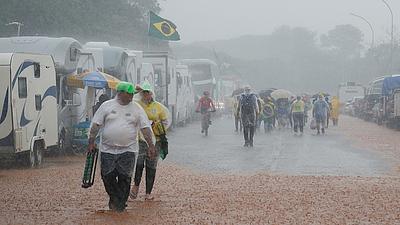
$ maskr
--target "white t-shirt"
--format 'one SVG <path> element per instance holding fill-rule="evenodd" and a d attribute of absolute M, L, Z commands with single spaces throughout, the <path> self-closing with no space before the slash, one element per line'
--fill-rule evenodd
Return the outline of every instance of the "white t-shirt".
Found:
<path fill-rule="evenodd" d="M 102 127 L 100 151 L 103 152 L 113 154 L 120 154 L 126 152 L 138 152 L 137 139 L 138 131 L 143 128 L 150 128 L 151 126 L 147 116 L 144 110 L 139 104 L 132 102 L 127 105 L 120 105 L 116 99 L 112 99 L 103 103 L 99 108 L 93 118 L 92 123 L 98 124 Z"/>

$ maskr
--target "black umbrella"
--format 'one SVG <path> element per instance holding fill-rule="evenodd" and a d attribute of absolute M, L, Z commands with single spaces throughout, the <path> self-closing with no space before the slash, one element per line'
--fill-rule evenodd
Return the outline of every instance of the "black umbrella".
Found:
<path fill-rule="evenodd" d="M 243 92 L 244 94 L 244 89 L 242 88 L 241 88 L 234 90 L 232 93 L 232 97 L 238 95 L 242 94 Z"/>
<path fill-rule="evenodd" d="M 331 95 L 328 93 L 318 93 L 316 94 L 315 94 L 311 97 L 313 98 L 317 98 L 321 95 L 324 95 L 322 96 L 326 97 Z"/>
<path fill-rule="evenodd" d="M 270 88 L 272 89 L 267 89 L 259 91 L 259 96 L 262 98 L 271 97 L 271 93 L 277 89 L 273 88 Z"/>

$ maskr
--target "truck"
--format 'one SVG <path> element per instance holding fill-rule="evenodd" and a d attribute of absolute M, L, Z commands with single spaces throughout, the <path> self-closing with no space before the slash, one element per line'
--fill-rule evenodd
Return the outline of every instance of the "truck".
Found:
<path fill-rule="evenodd" d="M 364 97 L 365 95 L 365 89 L 362 85 L 355 82 L 347 82 L 339 85 L 338 90 L 338 96 L 340 104 L 344 106 L 347 102 L 351 101 L 354 97 Z"/>
<path fill-rule="evenodd" d="M 397 129 L 400 129 L 400 75 L 393 75 L 384 77 L 382 87 L 382 97 L 381 104 L 383 115 L 382 121 L 386 126 Z"/>
<path fill-rule="evenodd" d="M 58 147 L 58 122 L 57 99 L 56 74 L 55 65 L 53 59 L 50 55 L 26 53 L 0 53 L 0 104 L 2 107 L 0 119 L 0 153 L 3 155 L 15 155 L 17 160 L 21 160 L 27 165 L 31 167 L 35 167 L 42 164 L 43 154 L 45 150 Z"/>

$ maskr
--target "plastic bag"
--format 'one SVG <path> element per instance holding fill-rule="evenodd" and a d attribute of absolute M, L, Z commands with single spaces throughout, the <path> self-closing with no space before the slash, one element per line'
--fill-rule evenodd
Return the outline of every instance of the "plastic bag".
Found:
<path fill-rule="evenodd" d="M 315 118 L 313 118 L 310 123 L 310 129 L 314 130 L 318 127 L 317 126 Z"/>

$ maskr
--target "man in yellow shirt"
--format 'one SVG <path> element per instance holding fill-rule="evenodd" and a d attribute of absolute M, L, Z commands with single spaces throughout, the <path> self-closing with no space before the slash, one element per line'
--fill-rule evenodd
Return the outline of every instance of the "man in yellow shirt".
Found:
<path fill-rule="evenodd" d="M 164 147 L 165 132 L 169 126 L 168 117 L 169 112 L 167 108 L 160 103 L 154 100 L 153 95 L 153 91 L 151 85 L 147 82 L 145 82 L 141 85 L 140 100 L 138 100 L 139 105 L 143 108 L 149 119 L 151 123 L 152 129 L 156 139 L 156 144 L 155 144 L 157 156 L 154 160 L 148 157 L 147 152 L 148 145 L 143 139 L 143 135 L 139 135 L 139 153 L 137 161 L 133 187 L 130 195 L 132 199 L 135 199 L 137 196 L 142 176 L 143 171 L 144 167 L 146 171 L 146 193 L 145 200 L 153 200 L 154 198 L 151 194 L 155 180 L 158 157 Z M 166 154 L 165 152 L 162 152 L 161 157 L 165 158 Z"/>
<path fill-rule="evenodd" d="M 298 131 L 298 128 L 300 128 L 301 135 L 302 133 L 303 135 L 304 119 L 304 114 L 305 104 L 303 100 L 302 101 L 301 96 L 297 96 L 297 99 L 292 103 L 291 108 L 291 113 L 293 118 L 294 124 L 294 131 L 297 135 Z"/>

